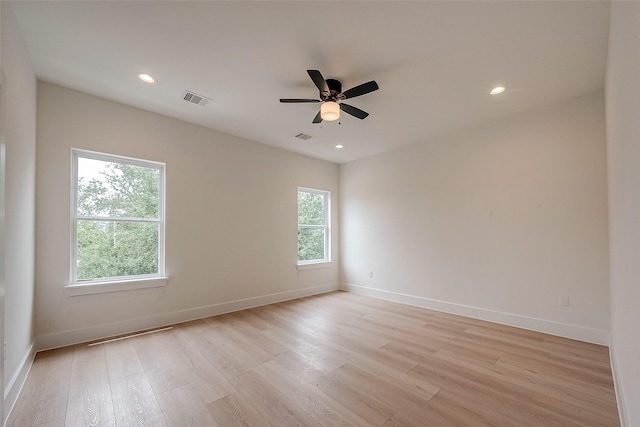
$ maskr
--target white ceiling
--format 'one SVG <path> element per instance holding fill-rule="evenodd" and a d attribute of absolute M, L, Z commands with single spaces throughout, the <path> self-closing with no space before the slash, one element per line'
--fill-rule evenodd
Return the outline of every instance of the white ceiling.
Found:
<path fill-rule="evenodd" d="M 346 162 L 601 89 L 604 83 L 609 21 L 609 2 L 589 1 L 469 1 L 416 2 L 240 1 L 218 2 L 98 1 L 14 1 L 13 9 L 40 79 L 235 135 L 338 163 Z M 311 123 L 320 104 L 280 104 L 278 98 L 316 98 L 319 94 L 305 70 L 318 68 L 326 77 L 343 81 L 343 90 L 374 79 L 381 90 L 347 101 L 371 114 L 363 121 L 344 114 L 339 122 Z M 181 99 L 186 89 L 214 99 L 204 108 Z M 487 91 L 497 83 L 507 83 L 511 89 L 501 96 L 490 96 Z M 158 78 L 156 85 L 143 84 L 135 76 L 144 70 Z M 301 131 L 314 137 L 306 142 L 293 137 Z M 337 143 L 346 146 L 341 150 L 334 148 Z"/>

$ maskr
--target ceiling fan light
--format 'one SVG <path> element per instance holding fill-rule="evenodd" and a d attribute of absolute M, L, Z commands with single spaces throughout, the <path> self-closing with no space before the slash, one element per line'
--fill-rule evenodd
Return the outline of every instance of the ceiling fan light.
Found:
<path fill-rule="evenodd" d="M 340 118 L 340 108 L 339 104 L 333 101 L 325 101 L 321 106 L 321 118 L 326 121 L 334 121 Z"/>

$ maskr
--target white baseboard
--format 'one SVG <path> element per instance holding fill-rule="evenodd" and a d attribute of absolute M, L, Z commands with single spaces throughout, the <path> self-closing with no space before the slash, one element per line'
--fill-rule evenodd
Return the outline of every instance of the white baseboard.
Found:
<path fill-rule="evenodd" d="M 33 364 L 35 353 L 35 347 L 33 342 L 29 347 L 17 369 L 7 384 L 4 390 L 4 398 L 5 418 L 3 421 L 4 426 L 16 403 L 20 393 L 26 381 L 29 372 Z"/>
<path fill-rule="evenodd" d="M 41 351 L 101 339 L 148 329 L 157 328 L 179 323 L 227 313 L 304 297 L 339 290 L 338 283 L 333 283 L 271 294 L 178 311 L 161 314 L 84 328 L 59 332 L 35 337 L 37 351 Z"/>
<path fill-rule="evenodd" d="M 436 300 L 351 284 L 342 284 L 341 289 L 351 292 L 370 296 L 382 299 L 429 309 L 463 316 L 521 328 L 597 344 L 608 346 L 610 342 L 610 335 L 608 331 L 583 327 L 513 314 L 501 312 Z"/>
<path fill-rule="evenodd" d="M 624 395 L 620 387 L 620 377 L 618 371 L 618 366 L 616 357 L 615 352 L 615 347 L 614 343 L 615 341 L 612 336 L 610 347 L 609 345 L 610 362 L 614 384 L 614 388 L 616 396 L 617 404 L 621 427 L 629 426 L 628 422 L 629 416 L 627 415 L 627 411 L 624 399 Z"/>

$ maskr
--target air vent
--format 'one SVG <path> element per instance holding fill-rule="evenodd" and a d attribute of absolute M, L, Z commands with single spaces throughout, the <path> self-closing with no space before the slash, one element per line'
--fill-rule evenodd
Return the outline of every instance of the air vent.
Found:
<path fill-rule="evenodd" d="M 206 106 L 213 99 L 200 95 L 199 95 L 189 91 L 185 91 L 185 93 L 183 99 L 189 102 L 202 106 Z"/>
<path fill-rule="evenodd" d="M 312 136 L 301 132 L 296 135 L 294 136 L 302 140 L 308 140 L 312 138 Z"/>

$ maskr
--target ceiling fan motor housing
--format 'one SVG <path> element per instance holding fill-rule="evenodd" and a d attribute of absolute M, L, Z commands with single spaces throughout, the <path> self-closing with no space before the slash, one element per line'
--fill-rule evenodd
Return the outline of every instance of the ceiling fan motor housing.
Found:
<path fill-rule="evenodd" d="M 326 82 L 330 92 L 330 99 L 335 99 L 335 97 L 341 93 L 342 93 L 342 84 L 340 81 L 333 79 L 326 79 Z M 321 96 L 322 98 L 322 94 L 321 92 Z"/>

